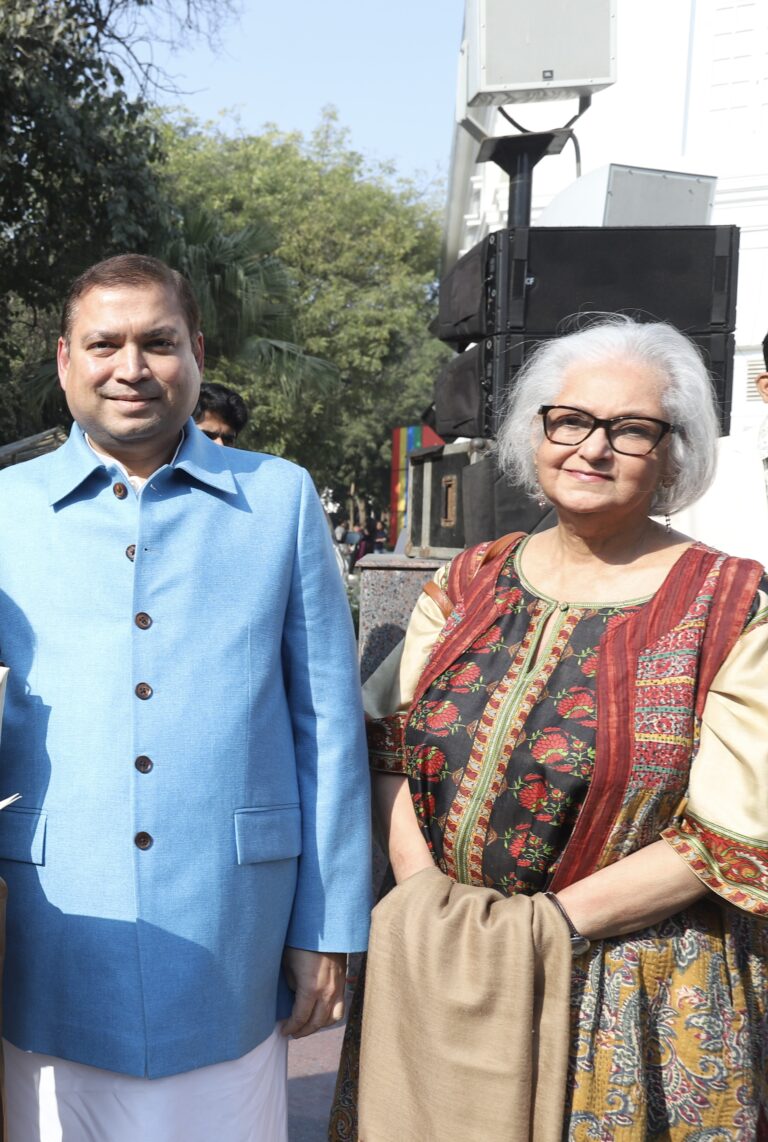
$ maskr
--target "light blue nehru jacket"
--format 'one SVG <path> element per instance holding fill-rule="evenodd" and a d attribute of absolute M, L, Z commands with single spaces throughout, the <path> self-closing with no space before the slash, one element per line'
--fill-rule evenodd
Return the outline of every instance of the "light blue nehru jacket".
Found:
<path fill-rule="evenodd" d="M 76 427 L 61 450 L 0 473 L 0 658 L 11 668 L 0 758 L 0 795 L 20 791 L 24 800 L 0 813 L 0 872 L 9 886 L 4 1032 L 16 1046 L 130 1074 L 162 1076 L 241 1056 L 265 1038 L 291 1005 L 279 968 L 283 946 L 342 952 L 365 947 L 369 907 L 369 791 L 354 641 L 348 609 L 322 508 L 306 472 L 278 458 L 217 447 L 189 422 L 179 454 L 136 495 L 117 466 L 100 462 Z"/>

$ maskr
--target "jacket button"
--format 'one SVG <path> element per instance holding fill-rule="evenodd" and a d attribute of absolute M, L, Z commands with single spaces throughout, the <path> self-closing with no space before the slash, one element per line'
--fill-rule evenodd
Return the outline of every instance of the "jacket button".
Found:
<path fill-rule="evenodd" d="M 137 697 L 143 700 L 149 699 L 153 693 L 152 687 L 147 682 L 141 682 L 136 685 L 135 690 Z"/>
<path fill-rule="evenodd" d="M 127 488 L 125 484 L 121 482 L 116 482 L 113 486 L 113 492 L 116 498 L 121 499 L 126 498 L 127 494 Z"/>
<path fill-rule="evenodd" d="M 152 624 L 152 619 L 146 612 L 138 612 L 135 617 L 135 623 L 140 629 L 147 630 Z"/>
<path fill-rule="evenodd" d="M 141 831 L 135 835 L 134 842 L 139 849 L 144 851 L 150 848 L 153 843 L 153 839 L 151 835 L 146 832 Z"/>
<path fill-rule="evenodd" d="M 125 554 L 128 559 L 133 562 L 135 558 L 136 546 L 135 544 L 131 544 L 125 549 Z"/>
<path fill-rule="evenodd" d="M 134 764 L 136 769 L 143 774 L 149 773 L 153 768 L 153 762 L 147 755 L 139 755 L 135 760 Z"/>

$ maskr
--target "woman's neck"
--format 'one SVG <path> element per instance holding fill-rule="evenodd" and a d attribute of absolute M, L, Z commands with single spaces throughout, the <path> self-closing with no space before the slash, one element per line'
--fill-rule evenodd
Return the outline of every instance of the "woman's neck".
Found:
<path fill-rule="evenodd" d="M 668 530 L 645 516 L 631 526 L 608 529 L 593 521 L 561 519 L 553 529 L 532 535 L 521 554 L 521 569 L 531 584 L 543 594 L 562 601 L 616 602 L 645 597 L 654 593 L 662 583 L 671 567 L 690 543 L 689 537 Z"/>
<path fill-rule="evenodd" d="M 671 534 L 650 518 L 644 516 L 627 523 L 605 525 L 601 520 L 582 517 L 577 519 L 559 518 L 556 525 L 550 532 L 550 541 L 559 558 L 575 564 L 590 563 L 596 560 L 609 565 L 624 566 L 644 555 L 671 546 Z"/>

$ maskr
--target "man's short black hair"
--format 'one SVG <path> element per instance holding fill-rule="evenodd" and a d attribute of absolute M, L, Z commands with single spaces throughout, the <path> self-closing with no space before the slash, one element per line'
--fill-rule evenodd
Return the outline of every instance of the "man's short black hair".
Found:
<path fill-rule="evenodd" d="M 158 259 L 150 256 L 130 253 L 115 256 L 97 263 L 86 270 L 73 282 L 64 304 L 61 320 L 61 336 L 68 346 L 77 306 L 83 295 L 96 288 L 104 289 L 125 287 L 140 288 L 155 284 L 168 289 L 177 299 L 193 342 L 197 337 L 200 330 L 201 318 L 199 307 L 190 283 L 184 276 Z"/>
<path fill-rule="evenodd" d="M 242 397 L 235 391 L 223 385 L 213 382 L 202 382 L 198 402 L 193 412 L 193 418 L 196 423 L 200 421 L 208 410 L 218 416 L 230 426 L 236 434 L 240 433 L 248 421 L 248 410 Z"/>
<path fill-rule="evenodd" d="M 768 334 L 767 334 L 762 343 L 763 357 L 766 371 L 768 371 Z"/>

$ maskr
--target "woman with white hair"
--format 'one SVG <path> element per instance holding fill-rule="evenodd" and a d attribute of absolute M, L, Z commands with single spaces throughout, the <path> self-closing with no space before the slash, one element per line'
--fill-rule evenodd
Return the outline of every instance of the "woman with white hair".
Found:
<path fill-rule="evenodd" d="M 363 1039 L 360 1136 L 375 1142 L 389 1137 L 372 1086 L 388 1100 L 397 1138 L 524 1138 L 544 1102 L 550 1120 L 529 1136 L 620 1141 L 768 1138 L 768 658 L 768 586 L 761 565 L 711 550 L 655 520 L 692 503 L 712 479 L 717 425 L 710 380 L 695 346 L 669 325 L 612 317 L 538 347 L 519 375 L 497 443 L 500 465 L 556 510 L 556 527 L 471 548 L 438 572 L 415 608 L 402 649 L 385 662 L 366 687 L 376 810 L 397 886 L 375 909 Z M 446 1038 L 471 1044 L 476 989 L 492 947 L 497 973 L 482 1017 L 490 1027 L 526 948 L 493 942 L 487 918 L 518 901 L 534 934 L 526 1047 L 492 1050 L 498 1069 L 466 1058 L 464 1082 Z M 409 933 L 436 902 L 433 928 L 420 928 L 421 943 L 450 918 L 451 900 L 462 912 L 444 952 L 433 951 L 410 991 Z M 555 1035 L 544 1052 L 537 1012 L 566 977 L 562 1062 Z M 504 1122 L 510 1123 L 521 1096 L 513 1081 L 525 1064 L 526 1080 L 539 1088 L 523 1112 L 519 1130 L 498 1126 L 491 1111 L 500 1090 L 517 1090 Z M 335 1111 L 339 1139 L 354 1119 L 354 1031 L 350 1031 Z M 394 1047 L 386 1023 L 393 996 L 380 1000 L 387 958 L 394 956 L 397 987 L 407 1004 Z M 422 1123 L 398 1122 L 393 1082 L 412 1088 L 423 1080 Z M 554 924 L 571 949 L 565 968 L 534 935 L 538 924 Z M 450 994 L 454 1008 L 449 1032 L 435 1019 Z M 426 1029 L 441 1037 L 420 1069 Z M 479 919 L 468 920 L 474 892 L 487 894 Z"/>

